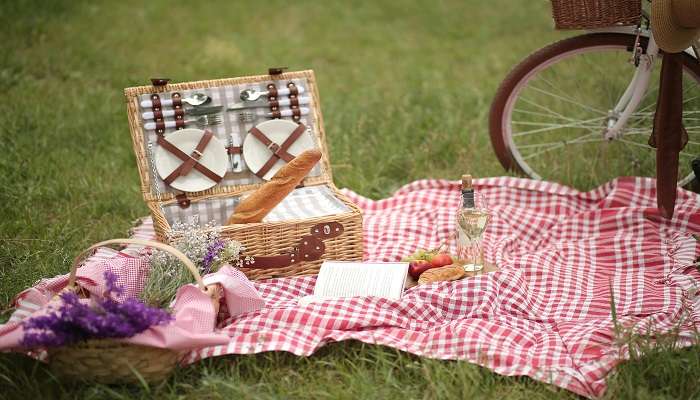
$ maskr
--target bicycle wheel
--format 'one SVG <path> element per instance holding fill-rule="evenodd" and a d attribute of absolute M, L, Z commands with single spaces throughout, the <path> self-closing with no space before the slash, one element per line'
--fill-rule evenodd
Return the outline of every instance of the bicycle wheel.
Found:
<path fill-rule="evenodd" d="M 646 95 L 628 122 L 620 138 L 609 141 L 603 137 L 608 120 L 608 111 L 613 109 L 631 80 L 635 70 L 629 62 L 635 36 L 615 33 L 594 33 L 569 38 L 552 44 L 530 55 L 512 70 L 499 87 L 490 109 L 490 133 L 492 145 L 500 162 L 506 169 L 522 173 L 534 179 L 545 179 L 573 185 L 581 189 L 589 189 L 619 176 L 655 176 L 655 149 L 646 144 L 652 130 L 658 88 L 660 62 L 654 69 Z M 689 142 L 680 154 L 679 169 L 679 185 L 687 185 L 693 178 L 691 161 L 700 155 L 700 64 L 687 54 L 683 57 L 684 73 L 684 124 L 689 136 Z M 642 44 L 645 49 L 647 39 L 642 37 Z"/>

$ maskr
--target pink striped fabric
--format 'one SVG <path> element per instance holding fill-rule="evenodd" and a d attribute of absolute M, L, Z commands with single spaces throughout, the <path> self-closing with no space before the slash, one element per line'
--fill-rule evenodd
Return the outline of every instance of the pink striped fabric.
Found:
<path fill-rule="evenodd" d="M 350 339 L 390 346 L 428 358 L 468 360 L 504 375 L 525 375 L 592 398 L 604 394 L 607 374 L 626 356 L 626 348 L 615 341 L 609 300 L 614 296 L 619 322 L 632 329 L 666 331 L 679 327 L 682 345 L 690 345 L 700 324 L 700 296 L 696 296 L 700 274 L 693 265 L 700 247 L 690 234 L 700 232 L 700 196 L 679 189 L 676 213 L 673 221 L 664 221 L 656 211 L 654 180 L 622 177 L 586 194 L 551 183 L 504 177 L 476 180 L 476 188 L 486 196 L 494 217 L 484 237 L 486 260 L 498 265 L 501 271 L 459 281 L 439 283 L 408 289 L 400 301 L 366 297 L 327 300 L 301 307 L 297 305 L 298 298 L 312 293 L 315 277 L 275 279 L 253 283 L 265 302 L 265 307 L 220 320 L 215 334 L 218 342 L 191 350 L 183 361 L 187 363 L 224 354 L 249 354 L 267 351 L 285 351 L 308 356 L 326 343 Z M 459 183 L 440 180 L 422 180 L 403 187 L 389 199 L 374 201 L 346 192 L 364 211 L 365 259 L 394 261 L 418 248 L 438 247 L 453 231 L 453 215 L 459 199 Z M 149 220 L 133 233 L 142 238 L 154 237 Z"/>

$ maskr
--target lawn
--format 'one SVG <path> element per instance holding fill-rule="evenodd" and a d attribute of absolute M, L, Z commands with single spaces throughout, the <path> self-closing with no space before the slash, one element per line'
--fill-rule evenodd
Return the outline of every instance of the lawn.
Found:
<path fill-rule="evenodd" d="M 123 236 L 133 220 L 148 213 L 141 197 L 122 88 L 146 83 L 149 77 L 164 76 L 183 81 L 259 74 L 274 66 L 316 70 L 336 185 L 376 198 L 387 196 L 406 182 L 427 177 L 456 178 L 466 170 L 479 177 L 504 174 L 489 145 L 487 126 L 488 107 L 499 82 L 516 62 L 533 50 L 564 35 L 553 30 L 547 1 L 334 2 L 232 1 L 183 2 L 151 1 L 15 1 L 0 5 L 0 91 L 4 97 L 0 107 L 0 291 L 0 322 L 8 318 L 7 306 L 15 294 L 38 279 L 66 272 L 75 253 L 96 241 Z M 161 386 L 143 387 L 70 386 L 55 381 L 40 363 L 15 355 L 0 355 L 0 398 L 379 398 L 574 398 L 573 394 L 524 378 L 502 377 L 470 364 L 422 359 L 386 348 L 350 343 L 330 345 L 309 359 L 279 353 L 210 359 L 182 370 Z M 654 351 L 646 359 L 625 364 L 610 381 L 609 398 L 699 397 L 700 352 L 695 348 L 676 352 Z"/>

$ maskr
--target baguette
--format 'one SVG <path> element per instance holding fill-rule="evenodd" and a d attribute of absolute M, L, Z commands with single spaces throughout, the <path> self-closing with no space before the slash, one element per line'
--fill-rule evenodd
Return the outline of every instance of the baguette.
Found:
<path fill-rule="evenodd" d="M 240 224 L 261 222 L 265 216 L 271 212 L 273 208 L 283 200 L 308 174 L 321 158 L 322 154 L 319 150 L 307 150 L 297 156 L 291 161 L 285 165 L 273 176 L 271 180 L 264 184 L 244 200 L 234 209 L 234 213 L 229 218 L 227 224 Z"/>

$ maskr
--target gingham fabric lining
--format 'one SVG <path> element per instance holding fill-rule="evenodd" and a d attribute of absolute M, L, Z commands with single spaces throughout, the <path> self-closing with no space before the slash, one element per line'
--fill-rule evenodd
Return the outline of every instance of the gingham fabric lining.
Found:
<path fill-rule="evenodd" d="M 224 111 L 221 115 L 224 123 L 205 127 L 214 133 L 215 137 L 227 145 L 232 145 L 230 134 L 238 134 L 242 145 L 249 130 L 254 126 L 266 120 L 262 115 L 270 110 L 265 108 L 253 110 L 245 110 L 228 112 Z M 226 105 L 240 102 L 240 91 L 247 89 L 254 89 L 265 91 L 267 82 L 261 82 L 200 89 L 187 90 L 179 92 L 184 98 L 196 93 L 203 93 L 209 95 L 212 99 L 210 105 Z M 163 193 L 176 191 L 165 185 L 161 178 L 157 176 L 153 167 L 157 136 L 154 130 L 144 130 L 146 149 L 146 154 L 148 158 L 151 181 L 157 186 L 153 189 Z M 218 185 L 228 186 L 259 183 L 263 181 L 247 169 L 239 173 L 229 170 L 230 166 L 227 162 L 227 173 Z M 316 122 L 313 105 L 313 98 L 311 104 L 303 106 L 310 108 L 309 114 L 301 117 L 300 122 L 310 129 L 306 132 L 313 138 L 316 148 L 319 148 L 317 133 L 313 132 Z M 278 88 L 282 88 L 289 80 L 299 86 L 303 87 L 307 91 L 300 95 L 311 98 L 307 79 L 293 79 L 277 82 Z M 241 111 L 254 112 L 261 117 L 251 122 L 243 122 L 239 120 L 238 116 Z M 321 174 L 321 165 L 316 165 L 308 175 L 314 177 Z M 171 92 L 159 93 L 161 100 L 171 99 Z M 145 94 L 138 97 L 139 103 L 144 100 L 150 100 L 150 94 Z M 152 110 L 139 107 L 139 114 Z M 165 136 L 174 131 L 174 129 L 165 129 Z M 184 119 L 196 118 L 186 115 Z M 188 127 L 199 128 L 194 124 Z M 164 107 L 165 110 L 171 107 Z"/>
<path fill-rule="evenodd" d="M 350 211 L 349 207 L 336 197 L 331 189 L 324 185 L 319 185 L 295 189 L 263 220 L 270 222 L 275 222 L 299 219 L 303 219 L 340 214 Z M 172 226 L 176 222 L 193 222 L 196 215 L 196 221 L 203 224 L 209 222 L 214 221 L 216 225 L 224 225 L 241 199 L 237 197 L 225 197 L 190 202 L 190 207 L 183 209 L 177 203 L 162 207 L 168 223 Z"/>
<path fill-rule="evenodd" d="M 295 190 L 289 195 L 263 219 L 267 222 L 275 222 L 299 219 L 303 219 L 334 215 L 349 212 L 351 209 L 337 198 L 328 186 L 315 186 L 300 188 Z"/>

